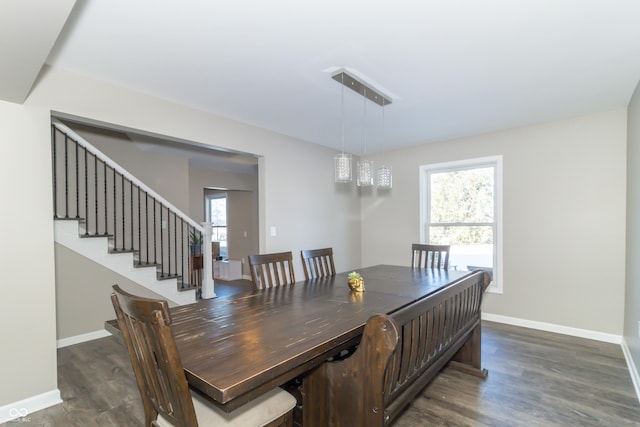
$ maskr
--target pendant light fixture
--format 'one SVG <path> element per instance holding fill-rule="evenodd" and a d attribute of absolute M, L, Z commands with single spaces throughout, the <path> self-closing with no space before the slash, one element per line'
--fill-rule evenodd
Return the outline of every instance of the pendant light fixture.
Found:
<path fill-rule="evenodd" d="M 366 119 L 367 112 L 366 109 L 367 99 L 383 107 L 383 129 L 384 127 L 384 106 L 392 102 L 390 98 L 382 94 L 381 90 L 373 89 L 373 85 L 365 83 L 365 79 L 360 76 L 357 78 L 347 72 L 345 68 L 341 68 L 337 72 L 333 73 L 332 78 L 342 84 L 341 100 L 342 130 L 341 153 L 335 156 L 334 161 L 335 183 L 347 183 L 352 181 L 352 158 L 351 154 L 345 153 L 344 128 L 344 86 L 348 87 L 363 97 L 363 153 L 361 159 L 356 165 L 356 182 L 359 187 L 369 187 L 375 184 L 377 188 L 383 189 L 387 189 L 391 188 L 391 166 L 384 166 L 384 141 L 383 146 L 382 160 L 383 164 L 376 172 L 373 160 L 367 160 Z"/>
<path fill-rule="evenodd" d="M 345 153 L 344 130 L 344 73 L 341 77 L 342 88 L 341 93 L 341 153 L 335 156 L 334 160 L 335 178 L 335 183 L 347 183 L 352 181 L 352 158 L 351 154 Z"/>
<path fill-rule="evenodd" d="M 376 181 L 376 187 L 380 189 L 388 189 L 392 188 L 392 167 L 384 165 L 384 150 L 385 128 L 385 107 L 383 103 L 382 110 L 382 142 L 381 165 L 377 170 Z"/>

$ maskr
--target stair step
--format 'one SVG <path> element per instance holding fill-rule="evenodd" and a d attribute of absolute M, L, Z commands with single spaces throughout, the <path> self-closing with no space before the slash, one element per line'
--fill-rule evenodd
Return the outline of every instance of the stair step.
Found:
<path fill-rule="evenodd" d="M 140 251 L 133 249 L 114 249 L 110 248 L 108 251 L 108 253 L 112 254 L 131 253 L 136 253 Z"/>
<path fill-rule="evenodd" d="M 177 279 L 182 277 L 181 275 L 175 274 L 170 275 L 167 273 L 165 273 L 163 277 L 160 272 L 159 274 L 158 272 L 157 278 L 159 281 L 173 279 Z"/>
<path fill-rule="evenodd" d="M 54 217 L 55 220 L 66 221 L 77 221 L 81 223 L 86 222 L 86 220 L 85 218 L 77 217 L 57 217 L 59 218 Z"/>
<path fill-rule="evenodd" d="M 83 238 L 111 238 L 114 236 L 111 234 L 80 234 L 80 237 Z"/>
<path fill-rule="evenodd" d="M 142 262 L 134 262 L 134 267 L 137 268 L 152 267 L 156 267 L 156 268 L 161 266 L 162 265 L 158 263 L 148 262 L 150 263 Z"/>
<path fill-rule="evenodd" d="M 195 289 L 197 289 L 197 286 L 194 284 L 183 284 L 185 285 L 180 284 L 178 287 L 178 291 L 180 292 L 185 291 L 189 291 Z"/>

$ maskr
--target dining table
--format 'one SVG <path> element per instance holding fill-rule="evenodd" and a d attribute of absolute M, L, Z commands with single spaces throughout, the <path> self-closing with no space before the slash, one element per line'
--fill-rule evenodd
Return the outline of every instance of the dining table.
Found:
<path fill-rule="evenodd" d="M 334 276 L 307 280 L 229 297 L 204 300 L 171 309 L 173 333 L 189 385 L 210 398 L 228 413 L 269 390 L 304 374 L 328 359 L 358 343 L 368 318 L 376 314 L 389 314 L 456 282 L 472 273 L 464 271 L 413 268 L 404 266 L 378 265 L 357 270 L 364 279 L 365 292 L 352 292 L 347 284 L 348 272 L 339 273 Z"/>

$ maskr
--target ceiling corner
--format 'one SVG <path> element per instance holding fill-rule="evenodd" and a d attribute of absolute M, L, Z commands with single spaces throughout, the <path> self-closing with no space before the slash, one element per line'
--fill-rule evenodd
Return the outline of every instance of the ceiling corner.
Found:
<path fill-rule="evenodd" d="M 23 103 L 29 94 L 40 71 L 74 7 L 76 0 L 32 0 L 28 1 L 18 0 L 5 0 L 0 3 L 0 40 L 6 41 L 0 44 L 0 55 L 3 65 L 0 69 L 0 99 L 16 103 Z"/>

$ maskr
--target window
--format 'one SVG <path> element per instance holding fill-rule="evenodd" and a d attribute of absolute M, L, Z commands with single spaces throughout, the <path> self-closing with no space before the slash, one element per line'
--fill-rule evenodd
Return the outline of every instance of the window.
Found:
<path fill-rule="evenodd" d="M 502 293 L 501 271 L 502 261 L 501 237 L 502 233 L 501 216 L 502 156 L 497 156 L 470 160 L 421 166 L 421 242 L 450 245 L 451 249 L 449 262 L 450 268 L 465 270 L 477 267 L 488 269 L 492 275 L 492 282 L 488 291 Z"/>
<path fill-rule="evenodd" d="M 208 210 L 207 210 L 208 222 L 212 223 L 212 242 L 220 242 L 220 254 L 224 259 L 228 258 L 227 231 L 227 193 L 218 193 L 206 196 Z"/>

